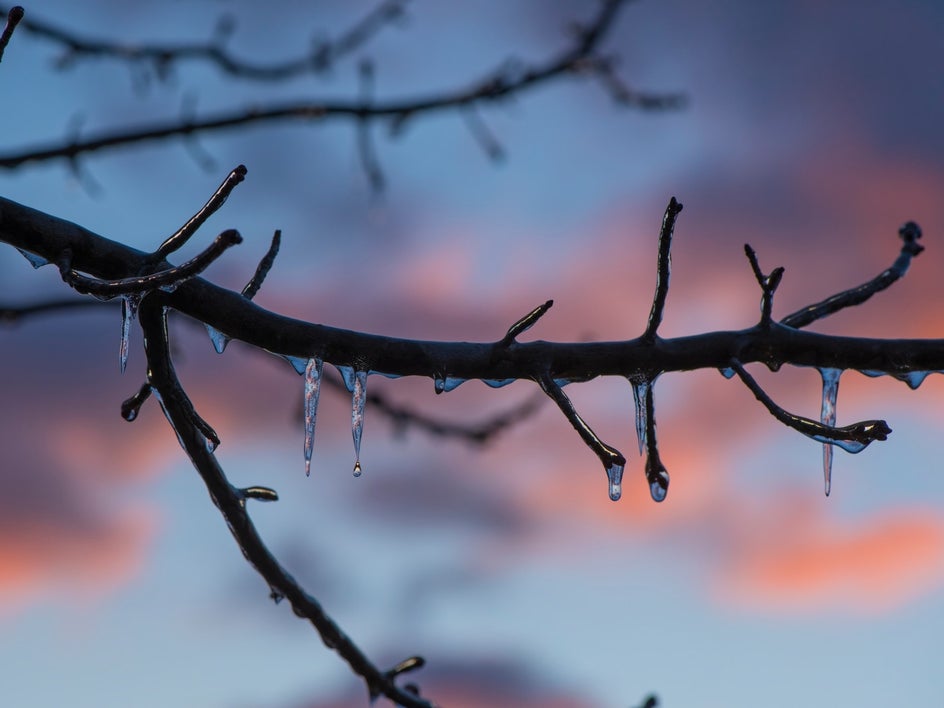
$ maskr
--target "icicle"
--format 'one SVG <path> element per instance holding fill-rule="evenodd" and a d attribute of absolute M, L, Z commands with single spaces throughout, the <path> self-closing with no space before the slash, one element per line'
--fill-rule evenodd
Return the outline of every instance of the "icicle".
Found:
<path fill-rule="evenodd" d="M 492 388 L 499 388 L 503 387 L 512 383 L 517 379 L 513 378 L 507 378 L 505 379 L 483 379 L 483 383 Z"/>
<path fill-rule="evenodd" d="M 27 259 L 34 269 L 37 269 L 49 263 L 49 261 L 43 257 L 23 249 L 17 248 L 17 251 Z"/>
<path fill-rule="evenodd" d="M 895 377 L 903 381 L 908 385 L 910 389 L 915 390 L 920 386 L 927 377 L 934 372 L 928 371 L 916 371 L 899 375 Z"/>
<path fill-rule="evenodd" d="M 735 374 L 735 370 L 730 367 L 726 367 L 719 370 L 722 375 L 727 379 L 733 378 Z"/>
<path fill-rule="evenodd" d="M 135 294 L 125 295 L 121 297 L 122 307 L 122 321 L 121 338 L 119 350 L 120 368 L 120 372 L 124 373 L 126 366 L 129 353 L 130 341 L 130 329 L 132 321 L 136 318 L 137 311 L 141 300 L 141 295 L 136 293 Z"/>
<path fill-rule="evenodd" d="M 208 324 L 205 325 L 207 332 L 215 350 L 218 354 L 222 354 L 231 338 Z"/>
<path fill-rule="evenodd" d="M 641 455 L 645 449 L 647 438 L 647 423 L 646 396 L 651 383 L 650 379 L 635 376 L 629 378 L 633 391 L 635 410 L 635 422 L 639 453 Z"/>
<path fill-rule="evenodd" d="M 646 477 L 650 485 L 650 490 L 651 498 L 656 502 L 661 502 L 665 500 L 670 480 L 667 470 L 663 467 L 651 468 L 647 459 Z"/>
<path fill-rule="evenodd" d="M 353 380 L 350 389 L 352 393 L 352 432 L 355 454 L 355 462 L 353 472 L 355 477 L 360 476 L 362 471 L 359 458 L 367 394 L 366 388 L 368 372 L 364 370 L 353 371 Z M 346 373 L 342 369 L 342 375 Z"/>
<path fill-rule="evenodd" d="M 319 358 L 308 359 L 305 372 L 304 393 L 304 419 L 305 425 L 304 452 L 306 476 L 309 476 L 315 431 L 316 414 L 320 393 L 321 378 L 323 371 L 323 360 Z"/>
<path fill-rule="evenodd" d="M 836 409 L 839 381 L 843 370 L 832 368 L 824 368 L 819 370 L 822 378 L 822 395 L 821 422 L 834 428 L 836 420 Z M 829 496 L 831 488 L 831 476 L 833 453 L 833 444 L 823 444 L 823 466 L 825 495 Z"/>
<path fill-rule="evenodd" d="M 606 472 L 609 484 L 609 498 L 613 501 L 618 501 L 621 496 L 621 483 L 624 470 L 624 466 L 615 464 L 606 467 Z"/>
<path fill-rule="evenodd" d="M 354 367 L 340 365 L 336 365 L 336 367 L 348 392 L 354 393 L 356 382 L 356 373 Z"/>
<path fill-rule="evenodd" d="M 444 376 L 437 376 L 434 381 L 434 389 L 437 394 L 440 394 L 444 392 L 450 392 L 466 381 L 466 379 Z M 493 383 L 485 382 L 489 385 L 493 385 Z M 511 379 L 507 382 L 510 383 Z"/>
<path fill-rule="evenodd" d="M 282 355 L 284 359 L 290 363 L 295 371 L 300 375 L 304 375 L 305 373 L 310 359 L 306 357 L 299 357 L 287 355 Z"/>

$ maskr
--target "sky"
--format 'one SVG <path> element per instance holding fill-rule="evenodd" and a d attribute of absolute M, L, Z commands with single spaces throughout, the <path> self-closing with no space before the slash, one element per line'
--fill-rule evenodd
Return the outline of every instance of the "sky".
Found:
<path fill-rule="evenodd" d="M 604 47 L 619 58 L 618 75 L 634 89 L 687 95 L 684 110 L 648 113 L 620 105 L 592 78 L 566 78 L 478 111 L 506 156 L 492 161 L 455 111 L 413 118 L 395 135 L 382 123 L 372 130 L 387 189 L 374 194 L 362 169 L 354 126 L 341 121 L 264 125 L 199 137 L 197 147 L 173 140 L 88 155 L 75 172 L 57 162 L 0 172 L 0 194 L 140 249 L 152 249 L 196 211 L 234 165 L 246 164 L 249 176 L 179 257 L 188 259 L 225 228 L 238 228 L 246 241 L 208 269 L 206 278 L 232 289 L 242 288 L 279 227 L 283 249 L 256 302 L 276 312 L 348 329 L 423 339 L 494 342 L 517 318 L 551 297 L 555 306 L 522 339 L 573 341 L 629 339 L 643 332 L 652 298 L 659 224 L 670 196 L 682 201 L 662 337 L 744 328 L 757 322 L 759 293 L 742 248 L 749 241 L 766 271 L 786 267 L 773 309 L 780 316 L 881 273 L 898 254 L 897 228 L 910 219 L 922 225 L 925 247 L 905 279 L 864 305 L 815 324 L 815 332 L 871 337 L 940 337 L 944 170 L 944 6 L 931 0 L 804 2 L 641 0 L 626 5 Z M 931 376 L 916 392 L 897 381 L 844 373 L 839 386 L 838 424 L 883 417 L 895 432 L 856 456 L 836 451 L 831 496 L 824 497 L 821 446 L 775 422 L 742 385 L 712 370 L 663 375 L 654 385 L 659 447 L 672 481 L 665 503 L 651 502 L 636 449 L 631 385 L 609 378 L 566 387 L 593 430 L 629 457 L 622 500 L 611 503 L 600 464 L 550 401 L 483 448 L 401 427 L 367 407 L 360 479 L 351 476 L 350 396 L 331 388 L 321 398 L 311 478 L 303 475 L 302 381 L 285 361 L 234 342 L 217 356 L 200 325 L 177 318 L 172 331 L 178 372 L 198 411 L 223 439 L 217 456 L 233 483 L 273 486 L 281 500 L 251 509 L 272 550 L 362 648 L 383 666 L 420 653 L 429 664 L 414 677 L 428 697 L 446 706 L 632 707 L 654 692 L 665 706 L 942 705 L 939 637 L 944 627 L 944 483 L 940 474 L 941 377 Z M 130 425 L 118 408 L 144 381 L 144 354 L 135 331 L 126 373 L 118 373 L 119 312 L 107 307 L 39 316 L 0 329 L 0 481 L 0 704 L 14 706 L 166 706 L 325 708 L 367 705 L 363 686 L 247 565 L 153 400 Z M 60 63 L 61 47 L 18 32 L 4 55 L 0 152 L 180 115 L 271 103 L 284 98 L 356 98 L 360 60 L 374 62 L 376 97 L 393 100 L 465 85 L 510 60 L 538 63 L 568 45 L 568 28 L 592 16 L 595 2 L 440 2 L 413 0 L 405 16 L 327 73 L 270 86 L 226 78 L 207 65 L 180 65 L 166 81 L 149 80 L 113 59 Z M 44 0 L 26 5 L 27 14 L 87 35 L 136 42 L 207 39 L 225 12 L 235 18 L 231 49 L 261 62 L 299 56 L 314 37 L 337 36 L 373 3 L 223 1 L 117 3 Z M 367 389 L 446 421 L 481 422 L 537 395 L 525 381 L 495 391 L 475 381 L 436 397 L 431 380 L 370 377 Z M 0 250 L 1 303 L 24 303 L 69 294 L 51 267 L 35 270 L 11 248 Z M 750 367 L 778 404 L 805 416 L 820 414 L 818 372 L 786 367 L 776 374 Z"/>

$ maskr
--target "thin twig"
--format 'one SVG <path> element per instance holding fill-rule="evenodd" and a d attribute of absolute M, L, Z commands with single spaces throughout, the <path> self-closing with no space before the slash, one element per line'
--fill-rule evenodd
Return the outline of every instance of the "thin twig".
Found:
<path fill-rule="evenodd" d="M 744 249 L 755 277 L 762 291 L 761 310 L 762 314 L 760 323 L 760 327 L 769 327 L 771 323 L 773 297 L 781 281 L 784 271 L 784 267 L 776 267 L 769 276 L 765 276 L 762 272 L 755 252 L 749 244 L 745 244 Z"/>
<path fill-rule="evenodd" d="M 248 170 L 244 165 L 240 164 L 229 173 L 219 187 L 198 212 L 193 216 L 176 232 L 165 240 L 154 253 L 155 260 L 163 260 L 170 254 L 182 247 L 207 219 L 221 207 L 235 187 L 244 180 Z"/>
<path fill-rule="evenodd" d="M 63 280 L 79 293 L 92 295 L 99 298 L 108 299 L 123 295 L 146 292 L 160 288 L 172 288 L 203 271 L 229 248 L 242 242 L 242 238 L 236 230 L 230 229 L 221 233 L 210 246 L 192 259 L 179 266 L 173 267 L 151 274 L 113 280 L 104 280 L 82 275 L 70 267 L 71 259 L 60 260 L 60 270 Z"/>
<path fill-rule="evenodd" d="M 840 427 L 830 426 L 789 412 L 777 405 L 744 368 L 740 362 L 735 359 L 730 364 L 741 380 L 776 419 L 788 426 L 819 442 L 834 444 L 849 452 L 855 453 L 860 451 L 876 440 L 883 441 L 892 432 L 884 420 L 861 421 L 848 426 Z"/>
<path fill-rule="evenodd" d="M 241 294 L 246 298 L 250 300 L 254 298 L 264 281 L 269 272 L 280 249 L 281 237 L 281 229 L 276 229 L 268 250 L 260 262 L 253 276 L 243 289 Z"/>
<path fill-rule="evenodd" d="M 24 16 L 24 9 L 20 6 L 15 6 L 9 10 L 4 28 L 0 37 L 0 61 L 2 61 L 4 52 L 10 41 L 14 31 Z"/>
<path fill-rule="evenodd" d="M 166 76 L 170 65 L 187 61 L 203 61 L 214 65 L 223 72 L 235 78 L 267 82 L 287 80 L 309 73 L 323 73 L 335 64 L 337 60 L 361 47 L 380 30 L 402 16 L 407 0 L 384 0 L 333 41 L 315 43 L 307 53 L 299 58 L 272 64 L 261 64 L 236 57 L 217 40 L 203 43 L 133 44 L 81 37 L 71 31 L 40 20 L 30 19 L 23 23 L 23 29 L 32 34 L 65 46 L 66 52 L 59 60 L 59 67 L 65 67 L 80 57 L 106 57 L 123 61 L 134 67 L 143 62 L 151 63 L 159 77 Z M 258 12 L 266 11 L 259 7 Z"/>
<path fill-rule="evenodd" d="M 655 339 L 657 330 L 661 322 L 669 285 L 671 262 L 671 241 L 677 216 L 681 211 L 683 207 L 673 195 L 665 211 L 659 237 L 659 245 L 657 261 L 657 276 L 655 292 L 646 330 L 642 336 L 643 341 L 651 342 Z"/>
<path fill-rule="evenodd" d="M 553 305 L 553 300 L 547 300 L 545 303 L 535 308 L 513 324 L 508 330 L 504 337 L 497 343 L 501 347 L 507 347 L 511 345 L 518 336 L 532 327 Z"/>
<path fill-rule="evenodd" d="M 841 292 L 822 301 L 803 308 L 783 318 L 780 323 L 788 327 L 801 328 L 847 307 L 858 305 L 866 301 L 875 294 L 887 288 L 906 273 L 913 257 L 919 255 L 925 248 L 916 241 L 923 235 L 920 228 L 914 221 L 908 221 L 899 230 L 899 237 L 904 241 L 899 256 L 891 266 L 873 279 L 857 287 Z"/>
<path fill-rule="evenodd" d="M 590 60 L 615 20 L 617 10 L 625 3 L 620 0 L 602 3 L 601 11 L 585 29 L 579 33 L 575 43 L 543 63 L 516 68 L 513 72 L 507 65 L 473 82 L 466 87 L 418 98 L 368 103 L 361 101 L 340 102 L 308 100 L 238 109 L 216 113 L 203 119 L 171 120 L 127 130 L 104 131 L 90 138 L 27 148 L 0 156 L 0 167 L 11 169 L 30 162 L 40 162 L 66 158 L 74 160 L 80 155 L 109 148 L 163 139 L 175 136 L 187 136 L 253 124 L 289 121 L 312 121 L 331 117 L 359 121 L 371 119 L 388 119 L 392 126 L 401 125 L 406 119 L 469 106 L 501 101 L 577 71 L 594 71 L 595 63 Z"/>

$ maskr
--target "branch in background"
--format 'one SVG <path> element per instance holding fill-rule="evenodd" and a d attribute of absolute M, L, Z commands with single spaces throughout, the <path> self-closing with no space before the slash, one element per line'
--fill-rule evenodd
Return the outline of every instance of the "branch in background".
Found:
<path fill-rule="evenodd" d="M 235 21 L 230 17 L 220 18 L 214 38 L 204 43 L 134 44 L 82 37 L 71 31 L 31 17 L 21 25 L 26 32 L 61 45 L 65 50 L 57 62 L 58 68 L 68 68 L 83 59 L 104 58 L 126 62 L 133 66 L 143 63 L 151 66 L 155 76 L 162 80 L 167 79 L 173 66 L 190 61 L 210 63 L 224 73 L 236 78 L 259 81 L 281 81 L 312 73 L 319 74 L 327 71 L 341 58 L 362 47 L 382 29 L 403 17 L 408 0 L 384 0 L 333 41 L 322 40 L 314 41 L 308 52 L 299 58 L 272 64 L 261 64 L 237 57 L 224 45 L 235 30 Z M 6 8 L 0 7 L 0 13 L 6 12 Z M 266 12 L 260 8 L 256 12 Z"/>
<path fill-rule="evenodd" d="M 15 6 L 6 13 L 7 18 L 4 29 L 0 35 L 0 61 L 2 61 L 3 54 L 11 39 L 14 31 L 23 18 L 24 14 L 24 9 L 20 6 Z"/>
<path fill-rule="evenodd" d="M 387 121 L 392 133 L 398 133 L 408 120 L 446 110 L 472 110 L 483 105 L 496 103 L 565 76 L 593 76 L 601 73 L 612 75 L 612 58 L 599 54 L 599 48 L 626 0 L 607 0 L 590 23 L 577 29 L 572 45 L 544 62 L 530 65 L 508 62 L 465 87 L 424 97 L 378 102 L 367 97 L 356 101 L 317 101 L 307 100 L 264 105 L 218 112 L 202 118 L 188 116 L 125 130 L 103 131 L 87 138 L 25 148 L 0 155 L 0 167 L 11 169 L 26 164 L 61 159 L 75 160 L 80 156 L 105 149 L 176 137 L 191 138 L 196 135 L 216 132 L 231 128 L 264 123 L 296 121 L 308 122 L 335 118 L 355 121 L 359 127 L 359 136 L 374 121 Z M 664 94 L 633 101 L 635 107 L 647 110 L 675 109 L 683 105 L 684 97 L 678 94 Z M 376 170 L 367 170 L 372 182 L 377 182 Z M 496 142 L 490 139 L 485 144 L 492 147 Z M 365 155 L 362 143 L 361 156 Z"/>

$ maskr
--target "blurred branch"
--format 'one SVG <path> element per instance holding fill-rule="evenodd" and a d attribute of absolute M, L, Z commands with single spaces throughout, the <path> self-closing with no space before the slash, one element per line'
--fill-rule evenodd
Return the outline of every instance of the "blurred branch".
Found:
<path fill-rule="evenodd" d="M 373 184 L 378 184 L 380 174 L 365 132 L 374 121 L 387 121 L 393 133 L 400 130 L 409 119 L 449 110 L 460 110 L 469 121 L 469 109 L 502 101 L 566 76 L 593 76 L 602 73 L 612 75 L 612 58 L 598 53 L 601 44 L 627 0 L 606 0 L 597 15 L 587 24 L 577 28 L 571 45 L 542 63 L 528 65 L 509 61 L 462 88 L 421 97 L 382 101 L 373 100 L 369 93 L 354 101 L 322 101 L 312 100 L 290 101 L 215 112 L 200 118 L 189 115 L 123 130 L 102 131 L 96 135 L 18 149 L 0 155 L 0 167 L 11 169 L 27 164 L 62 159 L 74 161 L 80 156 L 107 149 L 175 137 L 191 138 L 198 134 L 213 133 L 232 128 L 265 123 L 296 121 L 308 122 L 332 119 L 351 120 L 357 124 L 360 154 Z M 635 107 L 646 110 L 675 109 L 685 102 L 680 94 L 664 94 L 632 102 Z M 483 143 L 491 154 L 495 154 L 497 143 L 491 137 Z M 475 133 L 481 141 L 484 135 L 481 122 L 475 122 Z"/>
<path fill-rule="evenodd" d="M 159 79 L 167 79 L 172 66 L 191 61 L 210 63 L 227 75 L 240 79 L 271 82 L 290 79 L 306 74 L 326 72 L 341 58 L 364 46 L 380 30 L 403 17 L 408 0 L 384 0 L 332 41 L 313 41 L 309 51 L 299 58 L 277 63 L 263 64 L 237 57 L 224 45 L 236 29 L 232 18 L 225 16 L 218 21 L 216 32 L 210 40 L 200 43 L 136 44 L 83 37 L 72 31 L 32 17 L 22 22 L 22 29 L 28 33 L 61 45 L 65 50 L 57 61 L 58 68 L 68 68 L 83 59 L 112 59 L 128 63 L 133 66 L 148 64 Z M 6 7 L 0 6 L 0 13 L 6 13 Z M 260 13 L 269 12 L 260 7 L 256 11 Z"/>

